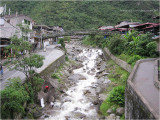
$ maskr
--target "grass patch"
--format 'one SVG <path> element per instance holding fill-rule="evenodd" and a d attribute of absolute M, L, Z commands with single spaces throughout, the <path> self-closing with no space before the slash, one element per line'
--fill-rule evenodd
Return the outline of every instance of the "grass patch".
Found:
<path fill-rule="evenodd" d="M 54 79 L 57 79 L 59 83 L 60 82 L 61 82 L 60 74 L 56 73 L 54 73 L 50 76 Z"/>

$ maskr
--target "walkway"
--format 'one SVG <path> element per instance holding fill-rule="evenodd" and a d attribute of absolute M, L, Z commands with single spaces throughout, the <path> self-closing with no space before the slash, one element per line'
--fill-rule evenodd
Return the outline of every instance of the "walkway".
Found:
<path fill-rule="evenodd" d="M 56 45 L 51 45 L 46 47 L 46 52 L 42 51 L 42 50 L 35 53 L 41 55 L 45 57 L 43 66 L 35 71 L 38 73 L 40 73 L 46 68 L 53 62 L 63 55 L 64 55 L 64 52 L 59 49 L 56 48 Z M 7 83 L 9 78 L 20 77 L 22 80 L 23 83 L 25 80 L 25 76 L 22 72 L 14 70 L 10 71 L 8 69 L 4 69 L 4 76 L 2 81 L 1 82 L 0 88 L 1 90 L 5 88 L 6 83 Z"/>
<path fill-rule="evenodd" d="M 140 63 L 134 78 L 132 81 L 132 82 L 134 85 L 136 90 L 139 91 L 142 97 L 145 101 L 142 102 L 144 102 L 149 105 L 149 106 L 152 110 L 153 114 L 157 117 L 159 116 L 159 109 L 160 111 L 159 106 L 160 101 L 159 97 L 160 95 L 160 91 L 156 86 L 155 88 L 154 81 L 154 77 L 155 73 L 154 75 L 155 65 L 155 60 L 148 60 L 146 61 L 142 61 L 144 62 Z"/>

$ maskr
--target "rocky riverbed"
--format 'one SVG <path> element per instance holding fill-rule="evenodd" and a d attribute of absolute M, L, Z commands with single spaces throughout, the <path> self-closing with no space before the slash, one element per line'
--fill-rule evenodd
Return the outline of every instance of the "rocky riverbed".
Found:
<path fill-rule="evenodd" d="M 108 85 L 111 82 L 107 78 L 108 73 L 105 71 L 106 63 L 103 58 L 102 52 L 100 49 L 92 48 L 87 48 L 81 45 L 81 42 L 75 41 L 77 42 L 71 42 L 66 44 L 66 48 L 68 53 L 69 59 L 74 60 L 76 64 L 72 65 L 66 65 L 62 71 L 63 76 L 62 77 L 62 86 L 60 91 L 58 97 L 53 97 L 55 98 L 48 102 L 53 102 L 53 108 L 49 105 L 44 108 L 44 115 L 39 119 L 60 120 L 65 120 L 82 119 L 86 119 L 86 120 L 90 119 L 94 120 L 95 119 L 99 119 L 100 117 L 98 113 L 99 107 L 101 103 L 105 100 L 107 96 L 101 93 Z"/>

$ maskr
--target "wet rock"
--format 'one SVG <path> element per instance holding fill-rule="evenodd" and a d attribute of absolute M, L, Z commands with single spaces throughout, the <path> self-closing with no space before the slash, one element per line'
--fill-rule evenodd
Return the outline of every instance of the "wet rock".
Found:
<path fill-rule="evenodd" d="M 105 119 L 111 120 L 115 120 L 115 114 L 111 114 Z"/>
<path fill-rule="evenodd" d="M 120 117 L 123 113 L 124 115 L 124 108 L 122 107 L 118 108 L 116 110 L 117 115 L 120 115 Z"/>
<path fill-rule="evenodd" d="M 49 96 L 49 103 L 52 102 L 56 101 L 54 100 L 56 99 L 52 96 Z"/>
<path fill-rule="evenodd" d="M 103 94 L 99 94 L 99 99 L 100 101 L 104 101 L 107 97 L 107 95 Z"/>
<path fill-rule="evenodd" d="M 90 93 L 92 92 L 88 90 L 84 90 L 83 94 L 85 95 L 89 93 Z"/>
<path fill-rule="evenodd" d="M 71 68 L 67 71 L 70 73 L 72 73 L 73 69 Z"/>
<path fill-rule="evenodd" d="M 102 88 L 101 87 L 97 87 L 96 90 L 97 93 L 101 93 L 102 92 Z"/>
<path fill-rule="evenodd" d="M 79 117 L 81 119 L 86 117 L 86 115 L 80 112 L 73 112 L 73 116 L 78 119 Z"/>
<path fill-rule="evenodd" d="M 46 115 L 48 114 L 44 115 L 44 118 L 49 118 L 50 116 L 51 115 Z"/>
<path fill-rule="evenodd" d="M 100 69 L 100 71 L 104 71 L 106 68 L 106 62 L 104 61 L 102 61 Z"/>
<path fill-rule="evenodd" d="M 116 120 L 120 120 L 120 116 L 116 116 Z"/>
<path fill-rule="evenodd" d="M 65 76 L 69 77 L 70 75 L 70 73 L 66 70 L 65 69 L 64 74 Z"/>
<path fill-rule="evenodd" d="M 96 72 L 95 68 L 92 68 L 91 70 L 92 72 Z"/>
<path fill-rule="evenodd" d="M 69 75 L 68 80 L 76 81 L 79 80 L 86 80 L 86 78 L 82 75 L 78 74 L 74 74 L 70 76 Z"/>
<path fill-rule="evenodd" d="M 102 120 L 105 120 L 105 116 L 103 116 L 98 119 Z"/>
<path fill-rule="evenodd" d="M 99 100 L 97 96 L 89 96 L 89 100 L 94 104 L 92 105 L 98 105 L 99 101 Z"/>
<path fill-rule="evenodd" d="M 108 109 L 107 112 L 109 114 L 111 114 L 113 112 L 112 109 Z"/>
<path fill-rule="evenodd" d="M 68 120 L 69 120 L 70 116 L 65 116 L 65 119 Z"/>
<path fill-rule="evenodd" d="M 98 75 L 98 78 L 100 78 L 104 76 L 106 76 L 110 73 L 102 73 Z"/>

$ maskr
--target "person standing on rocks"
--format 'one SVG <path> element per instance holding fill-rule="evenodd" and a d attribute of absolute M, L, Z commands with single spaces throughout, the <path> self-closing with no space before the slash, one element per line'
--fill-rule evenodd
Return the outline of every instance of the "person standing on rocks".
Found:
<path fill-rule="evenodd" d="M 45 86 L 45 91 L 48 92 L 49 92 L 49 86 Z"/>

